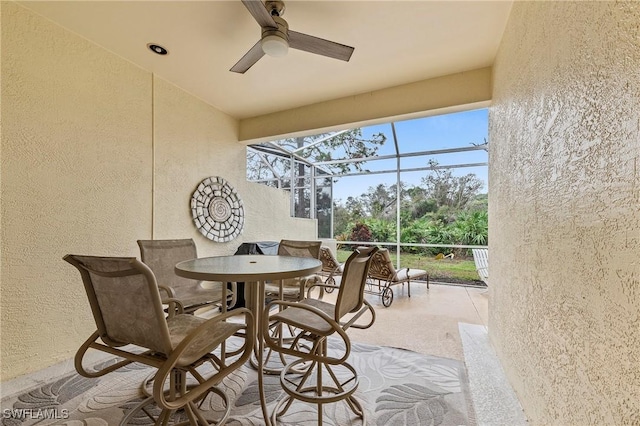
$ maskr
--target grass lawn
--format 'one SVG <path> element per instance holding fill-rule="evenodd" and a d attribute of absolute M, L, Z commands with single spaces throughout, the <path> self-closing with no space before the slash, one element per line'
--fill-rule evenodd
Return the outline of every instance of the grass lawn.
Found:
<path fill-rule="evenodd" d="M 401 268 L 411 268 L 422 269 L 428 271 L 431 281 L 438 281 L 479 285 L 484 285 L 477 273 L 473 259 L 457 259 L 451 260 L 447 258 L 439 260 L 426 255 L 410 254 L 401 254 Z M 340 262 L 344 262 L 352 252 L 345 250 L 337 250 L 337 257 Z M 390 253 L 393 264 L 396 265 L 396 251 Z"/>

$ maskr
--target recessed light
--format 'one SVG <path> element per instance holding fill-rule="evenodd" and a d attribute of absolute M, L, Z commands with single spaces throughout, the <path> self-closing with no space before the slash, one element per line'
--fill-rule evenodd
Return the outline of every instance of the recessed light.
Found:
<path fill-rule="evenodd" d="M 151 43 L 146 46 L 151 50 L 151 51 L 159 55 L 166 55 L 169 53 L 168 52 L 165 48 L 161 46 L 156 44 Z"/>

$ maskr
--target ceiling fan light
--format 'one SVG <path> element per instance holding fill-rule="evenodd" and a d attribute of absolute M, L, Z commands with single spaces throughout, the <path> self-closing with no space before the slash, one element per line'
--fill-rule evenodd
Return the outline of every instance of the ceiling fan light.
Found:
<path fill-rule="evenodd" d="M 261 46 L 264 53 L 270 56 L 275 57 L 281 57 L 286 55 L 288 51 L 289 45 L 287 41 L 283 38 L 277 35 L 268 35 L 263 37 L 261 41 Z"/>

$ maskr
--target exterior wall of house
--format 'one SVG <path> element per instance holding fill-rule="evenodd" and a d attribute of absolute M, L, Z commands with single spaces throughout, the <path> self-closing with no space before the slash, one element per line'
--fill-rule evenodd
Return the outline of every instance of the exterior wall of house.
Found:
<path fill-rule="evenodd" d="M 242 241 L 316 238 L 315 221 L 290 218 L 288 198 L 281 191 L 245 182 L 245 146 L 237 142 L 237 121 L 136 66 L 26 10 L 12 2 L 1 2 L 2 101 L 1 180 L 1 354 L 1 382 L 69 359 L 95 328 L 78 272 L 61 259 L 66 253 L 130 256 L 139 256 L 136 239 L 193 237 L 201 255 L 232 254 Z M 190 197 L 200 181 L 209 176 L 221 176 L 234 186 L 245 203 L 245 231 L 238 239 L 226 244 L 213 243 L 200 235 L 194 227 L 190 211 Z"/>
<path fill-rule="evenodd" d="M 490 311 L 489 334 L 508 376 L 532 424 L 580 425 L 587 424 L 640 424 L 640 26 L 640 4 L 633 2 L 515 2 L 494 67 L 493 105 L 490 114 Z"/>
<path fill-rule="evenodd" d="M 155 155 L 153 235 L 155 239 L 191 237 L 196 241 L 200 255 L 219 255 L 233 253 L 243 241 L 316 238 L 316 221 L 290 217 L 289 193 L 262 185 L 246 182 L 246 148 L 237 142 L 237 121 L 233 119 L 162 79 L 154 78 L 154 151 Z M 245 224 L 243 233 L 231 242 L 223 243 L 213 243 L 200 234 L 191 220 L 190 201 L 193 192 L 201 181 L 208 176 L 220 176 L 236 189 L 243 201 L 245 212 Z"/>

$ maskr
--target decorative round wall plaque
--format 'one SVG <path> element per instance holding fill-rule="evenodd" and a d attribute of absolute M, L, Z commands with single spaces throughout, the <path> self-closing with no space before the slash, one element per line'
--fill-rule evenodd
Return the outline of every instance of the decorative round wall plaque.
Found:
<path fill-rule="evenodd" d="M 242 231 L 244 223 L 244 210 L 242 201 L 235 190 L 222 177 L 210 177 L 205 179 L 199 184 L 192 197 L 191 206 L 193 220 L 200 233 L 210 240 L 217 242 L 228 242 L 236 238 Z"/>

